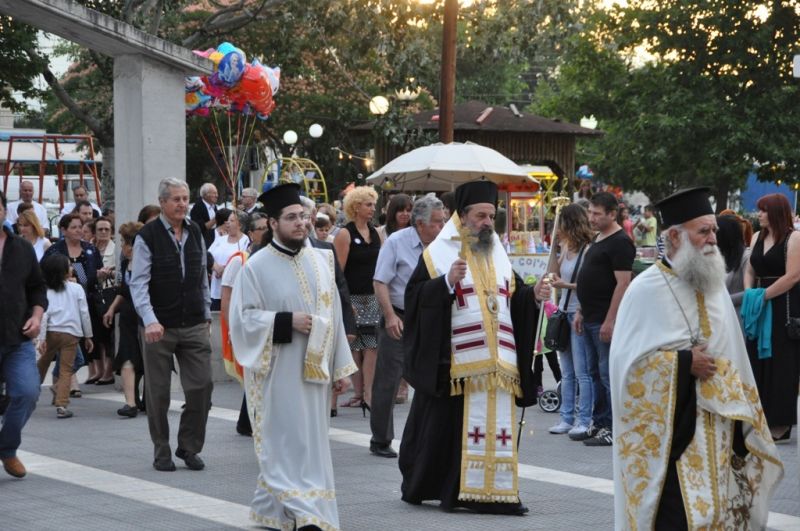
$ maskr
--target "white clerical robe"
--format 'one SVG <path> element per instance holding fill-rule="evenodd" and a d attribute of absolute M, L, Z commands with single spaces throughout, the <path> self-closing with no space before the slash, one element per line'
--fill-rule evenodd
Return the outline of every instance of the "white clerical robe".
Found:
<path fill-rule="evenodd" d="M 783 474 L 783 467 L 771 437 L 761 405 L 736 313 L 729 296 L 722 283 L 715 292 L 699 293 L 662 263 L 657 263 L 636 278 L 626 291 L 616 320 L 610 352 L 610 369 L 614 435 L 615 524 L 617 529 L 652 529 L 659 505 L 667 471 L 675 411 L 679 350 L 691 350 L 691 335 L 708 344 L 707 352 L 716 358 L 717 374 L 704 381 L 696 380 L 696 424 L 693 438 L 675 463 L 689 529 L 763 529 L 766 525 L 770 496 Z M 749 452 L 742 460 L 732 450 L 735 419 L 741 421 L 745 446 Z"/>
<path fill-rule="evenodd" d="M 328 431 L 330 418 L 331 382 L 356 372 L 343 326 L 340 304 L 334 278 L 332 251 L 303 247 L 294 257 L 270 245 L 248 259 L 236 282 L 232 294 L 230 314 L 230 333 L 235 356 L 244 369 L 245 386 L 255 448 L 260 470 L 250 517 L 257 523 L 275 529 L 292 529 L 306 525 L 315 525 L 326 531 L 339 529 Z M 292 331 L 290 343 L 272 343 L 277 312 L 305 312 L 315 317 L 311 335 Z M 327 352 L 309 346 L 314 337 L 325 338 L 329 347 Z M 308 373 L 309 359 L 324 359 L 324 369 Z M 321 315 L 326 308 L 329 316 Z"/>

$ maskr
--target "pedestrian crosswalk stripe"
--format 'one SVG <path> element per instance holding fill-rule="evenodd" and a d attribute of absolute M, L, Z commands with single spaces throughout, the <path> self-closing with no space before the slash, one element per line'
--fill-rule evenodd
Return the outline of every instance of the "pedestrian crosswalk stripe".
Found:
<path fill-rule="evenodd" d="M 248 506 L 231 502 L 154 482 L 110 472 L 96 468 L 21 450 L 16 453 L 24 463 L 29 473 L 50 479 L 98 491 L 210 521 L 220 525 L 241 528 L 248 528 L 252 526 L 249 518 L 250 510 Z"/>
<path fill-rule="evenodd" d="M 607 495 L 613 495 L 614 491 L 613 480 L 582 475 L 548 468 L 519 463 L 519 477 L 525 479 L 585 490 Z M 370 443 L 370 435 L 349 430 L 330 427 L 329 436 L 331 440 L 347 444 L 368 448 Z M 768 519 L 768 527 L 777 531 L 795 531 L 800 529 L 800 517 L 780 513 L 770 512 Z M 209 413 L 209 417 L 234 422 L 238 420 L 239 410 L 218 407 L 214 406 Z M 124 402 L 124 397 L 117 393 L 98 393 L 98 394 L 83 395 L 88 398 L 106 400 L 114 402 Z M 172 400 L 170 404 L 170 410 L 181 413 L 183 401 Z M 395 448 L 399 447 L 399 442 L 396 438 L 393 442 Z"/>

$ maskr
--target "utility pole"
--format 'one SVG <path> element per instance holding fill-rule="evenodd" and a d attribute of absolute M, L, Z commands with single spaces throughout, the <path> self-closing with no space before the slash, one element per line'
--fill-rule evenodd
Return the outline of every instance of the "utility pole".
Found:
<path fill-rule="evenodd" d="M 458 0 L 446 0 L 444 10 L 441 75 L 439 105 L 440 109 L 439 116 L 439 140 L 443 143 L 453 143 L 455 85 L 456 63 L 457 20 L 458 12 Z"/>

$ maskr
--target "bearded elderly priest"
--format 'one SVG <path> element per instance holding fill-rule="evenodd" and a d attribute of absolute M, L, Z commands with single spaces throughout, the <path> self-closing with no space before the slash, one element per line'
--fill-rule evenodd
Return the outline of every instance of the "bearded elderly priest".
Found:
<path fill-rule="evenodd" d="M 332 381 L 340 389 L 347 376 L 358 370 L 353 362 L 342 319 L 342 310 L 335 281 L 333 251 L 306 246 L 306 215 L 300 200 L 298 185 L 292 183 L 275 187 L 262 196 L 272 237 L 270 243 L 246 262 L 233 287 L 230 311 L 230 336 L 237 361 L 242 365 L 255 447 L 260 469 L 251 515 L 254 521 L 271 529 L 337 530 L 339 526 L 328 432 Z"/>
<path fill-rule="evenodd" d="M 610 367 L 614 438 L 615 523 L 617 529 L 765 529 L 771 493 L 784 472 L 766 422 L 735 310 L 724 285 L 725 267 L 715 242 L 717 226 L 706 188 L 693 188 L 676 193 L 657 204 L 663 221 L 666 257 L 635 278 L 626 292 L 616 321 L 610 352 Z"/>
<path fill-rule="evenodd" d="M 412 504 L 438 499 L 445 511 L 461 507 L 477 512 L 501 514 L 524 514 L 528 509 L 519 500 L 516 443 L 517 437 L 516 406 L 530 406 L 536 399 L 532 370 L 532 350 L 538 313 L 534 296 L 540 300 L 549 297 L 550 289 L 543 281 L 535 288 L 525 285 L 514 271 L 494 229 L 497 186 L 485 180 L 463 184 L 455 190 L 456 212 L 423 254 L 405 293 L 404 377 L 416 390 L 401 441 L 399 464 L 402 475 L 402 500 Z"/>

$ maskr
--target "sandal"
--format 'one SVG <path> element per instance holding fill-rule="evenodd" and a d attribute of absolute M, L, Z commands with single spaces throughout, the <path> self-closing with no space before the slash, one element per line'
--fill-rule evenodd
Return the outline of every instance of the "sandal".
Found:
<path fill-rule="evenodd" d="M 349 401 L 344 402 L 339 405 L 342 407 L 347 407 L 360 408 L 363 401 L 363 397 L 357 397 L 353 396 Z"/>

